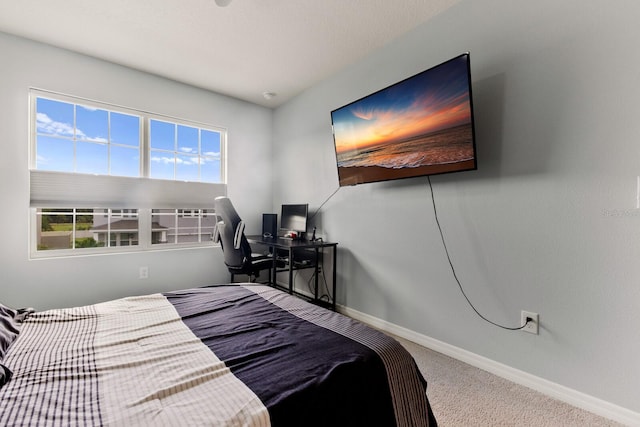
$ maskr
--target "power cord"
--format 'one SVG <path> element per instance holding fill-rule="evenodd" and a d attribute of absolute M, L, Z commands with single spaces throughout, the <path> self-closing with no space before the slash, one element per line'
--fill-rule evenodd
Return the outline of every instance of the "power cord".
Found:
<path fill-rule="evenodd" d="M 330 194 L 322 203 L 316 210 L 308 219 L 307 222 L 311 222 L 319 212 L 322 207 L 339 191 L 341 187 L 340 186 Z M 322 241 L 322 238 L 316 238 L 316 232 L 317 228 L 318 227 L 314 226 L 311 241 L 314 242 L 318 241 Z"/>
<path fill-rule="evenodd" d="M 339 186 L 336 190 L 327 197 L 324 201 L 309 218 L 308 221 L 310 222 L 319 212 L 322 207 L 339 191 L 341 187 Z"/>
<path fill-rule="evenodd" d="M 309 278 L 307 282 L 307 288 L 311 294 L 315 295 L 315 286 L 312 286 L 311 283 L 315 278 L 316 275 L 320 274 L 322 276 L 318 276 L 318 278 L 322 277 L 322 282 L 324 283 L 325 293 L 318 298 L 321 300 L 326 300 L 327 302 L 331 302 L 333 298 L 330 291 L 325 274 L 324 268 L 321 269 L 320 273 L 318 273 L 318 266 L 316 266 L 313 274 Z M 319 265 L 324 266 L 324 253 L 320 251 L 320 256 Z M 322 238 L 318 238 L 317 241 L 322 241 Z"/>
<path fill-rule="evenodd" d="M 435 218 L 445 252 L 448 261 L 454 278 L 462 294 L 470 306 L 480 318 L 493 325 L 503 329 L 515 331 L 525 328 L 528 324 L 534 320 L 532 317 L 527 317 L 524 325 L 517 327 L 508 327 L 497 323 L 490 320 L 481 314 L 475 307 L 467 296 L 458 278 L 449 253 L 438 217 L 432 183 L 428 175 L 427 178 L 429 185 Z"/>

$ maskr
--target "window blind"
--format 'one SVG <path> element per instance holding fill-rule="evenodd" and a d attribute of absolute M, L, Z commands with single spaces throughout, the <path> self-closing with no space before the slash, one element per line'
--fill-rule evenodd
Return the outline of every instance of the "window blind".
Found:
<path fill-rule="evenodd" d="M 215 197 L 227 195 L 227 184 L 174 181 L 144 178 L 137 178 L 32 170 L 30 170 L 30 207 L 35 208 L 151 208 L 161 209 L 196 208 L 201 209 L 212 208 Z"/>

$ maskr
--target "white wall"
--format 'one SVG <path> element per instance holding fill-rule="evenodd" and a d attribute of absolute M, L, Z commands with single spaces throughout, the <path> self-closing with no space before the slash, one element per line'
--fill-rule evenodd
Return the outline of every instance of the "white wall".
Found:
<path fill-rule="evenodd" d="M 281 171 L 276 178 L 274 205 L 293 200 L 308 201 L 314 211 L 338 186 L 329 111 L 466 51 L 471 51 L 479 171 L 432 177 L 439 216 L 458 276 L 477 309 L 493 321 L 518 327 L 521 309 L 540 313 L 540 336 L 503 330 L 480 320 L 464 300 L 452 276 L 436 226 L 426 177 L 343 188 L 325 205 L 315 223 L 327 239 L 339 241 L 338 302 L 359 311 L 639 413 L 640 355 L 640 212 L 636 208 L 636 178 L 640 173 L 640 126 L 638 102 L 640 98 L 640 58 L 638 54 L 640 3 L 635 1 L 573 0 L 556 1 L 466 0 L 355 65 L 311 89 L 276 110 L 274 117 L 274 170 Z"/>
<path fill-rule="evenodd" d="M 0 117 L 0 198 L 2 205 L 0 212 L 1 235 L 0 254 L 0 301 L 10 306 L 33 306 L 40 309 L 81 305 L 124 296 L 224 282 L 228 282 L 229 276 L 223 264 L 220 248 L 195 249 L 66 258 L 29 260 L 28 237 L 29 195 L 28 150 L 28 88 L 35 87 L 224 127 L 228 129 L 228 194 L 239 212 L 247 222 L 248 232 L 260 232 L 262 212 L 270 211 L 272 201 L 272 175 L 271 154 L 272 110 L 81 55 L 0 33 Z M 139 266 L 148 266 L 150 278 L 146 280 L 137 279 Z"/>

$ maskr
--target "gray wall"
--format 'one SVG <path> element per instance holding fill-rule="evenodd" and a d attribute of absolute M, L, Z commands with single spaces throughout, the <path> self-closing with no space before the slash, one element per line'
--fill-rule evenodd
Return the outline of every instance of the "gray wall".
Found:
<path fill-rule="evenodd" d="M 521 309 L 540 313 L 542 326 L 539 336 L 499 329 L 481 320 L 466 303 L 453 278 L 438 234 L 426 178 L 341 188 L 327 203 L 315 220 L 321 235 L 339 242 L 339 303 L 364 313 L 631 410 L 639 412 L 640 356 L 640 211 L 636 207 L 636 178 L 640 173 L 640 121 L 637 117 L 640 94 L 640 58 L 638 54 L 640 3 L 633 1 L 570 0 L 556 1 L 470 0 L 462 2 L 405 36 L 277 109 L 274 116 L 274 170 L 279 171 L 274 190 L 274 207 L 283 202 L 308 201 L 315 210 L 338 186 L 329 111 L 466 51 L 471 51 L 479 171 L 432 177 L 439 217 L 459 279 L 478 310 L 493 321 L 518 327 Z"/>
<path fill-rule="evenodd" d="M 28 153 L 28 88 L 34 87 L 215 125 L 228 128 L 228 194 L 247 223 L 248 232 L 260 232 L 262 212 L 269 211 L 272 204 L 272 175 L 271 156 L 272 110 L 240 101 L 67 51 L 0 33 L 0 117 L 0 192 L 2 203 L 0 218 L 2 236 L 0 250 L 0 301 L 11 306 L 33 306 L 39 309 L 82 305 L 118 297 L 229 281 L 229 275 L 224 268 L 220 248 L 191 249 L 147 252 L 113 255 L 29 260 L 28 244 L 29 192 Z M 149 267 L 149 279 L 138 280 L 139 266 Z"/>

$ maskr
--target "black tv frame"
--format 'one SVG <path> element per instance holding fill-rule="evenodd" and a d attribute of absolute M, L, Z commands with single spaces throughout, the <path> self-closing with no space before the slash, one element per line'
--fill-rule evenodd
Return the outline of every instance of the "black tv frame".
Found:
<path fill-rule="evenodd" d="M 470 65 L 470 54 L 466 52 L 442 63 L 336 109 L 331 111 L 332 129 L 340 187 L 345 186 L 415 177 L 473 170 L 477 170 L 477 156 Z M 346 116 L 349 112 L 357 118 L 352 121 L 358 125 L 371 119 L 364 114 L 368 113 L 372 117 L 384 111 L 385 106 L 406 102 L 412 98 L 419 99 L 423 96 L 432 97 L 440 102 L 424 103 L 423 111 L 417 110 L 410 113 L 415 116 L 414 123 L 419 120 L 445 119 L 443 106 L 460 107 L 466 109 L 455 124 L 448 127 L 444 124 L 431 130 L 414 134 L 401 139 L 389 139 L 373 144 L 358 146 L 363 141 L 357 141 L 352 149 L 340 152 L 339 139 L 344 135 L 337 135 L 340 131 L 339 127 L 349 125 L 348 120 L 341 120 L 339 116 Z M 401 151 L 415 146 L 415 149 L 409 153 L 415 158 L 423 157 L 419 164 L 401 163 L 401 157 L 386 156 L 391 160 L 389 164 L 379 164 L 369 160 L 367 156 L 385 158 L 385 150 L 390 153 L 395 149 Z M 350 153 L 352 166 L 344 166 L 345 152 Z M 431 160 L 430 155 L 440 155 L 443 161 Z M 441 109 L 430 112 L 430 108 L 440 105 Z M 454 141 L 447 144 L 441 142 L 448 138 Z M 383 129 L 394 133 L 399 129 Z M 443 145 L 438 149 L 434 148 L 437 143 Z M 365 112 L 354 112 L 360 107 Z M 403 119 L 402 115 L 398 113 L 397 119 Z M 412 92 L 416 84 L 418 92 Z M 408 127 L 399 128 L 401 132 Z M 425 150 L 416 149 L 422 146 Z"/>

